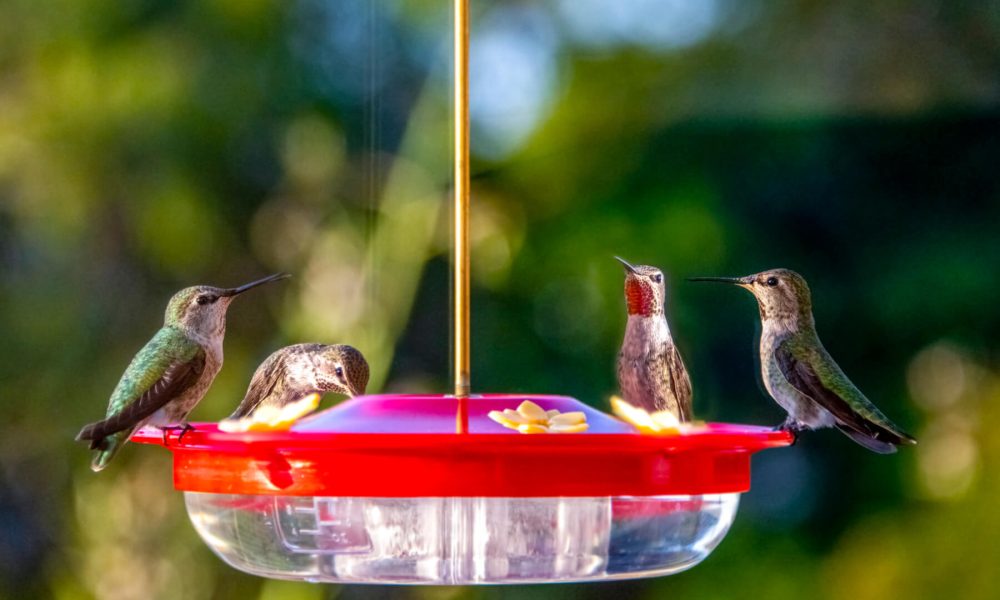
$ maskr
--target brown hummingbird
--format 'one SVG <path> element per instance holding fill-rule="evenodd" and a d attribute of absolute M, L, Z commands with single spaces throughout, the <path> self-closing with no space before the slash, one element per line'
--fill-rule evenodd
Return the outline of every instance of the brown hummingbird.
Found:
<path fill-rule="evenodd" d="M 690 380 L 678 350 L 674 342 L 664 313 L 665 295 L 664 275 L 660 270 L 651 266 L 634 266 L 619 257 L 615 257 L 626 268 L 625 293 L 628 317 L 623 343 L 618 356 L 617 373 L 620 390 L 625 401 L 649 412 L 671 411 L 681 423 L 692 419 L 692 390 Z"/>
<path fill-rule="evenodd" d="M 288 346 L 277 350 L 264 360 L 255 372 L 242 402 L 228 419 L 240 419 L 248 417 L 263 407 L 280 408 L 311 394 L 321 394 L 333 391 L 353 397 L 365 393 L 369 377 L 369 366 L 361 352 L 349 345 L 329 345 L 314 343 L 306 343 Z"/>
<path fill-rule="evenodd" d="M 77 441 L 88 441 L 91 449 L 96 450 L 91 466 L 94 471 L 102 470 L 135 431 L 147 423 L 165 430 L 177 425 L 187 431 L 186 417 L 202 399 L 222 366 L 227 309 L 237 296 L 259 285 L 290 277 L 286 274 L 277 274 L 234 288 L 220 288 L 212 286 L 196 286 L 183 289 L 172 297 L 165 312 L 164 325 L 136 355 L 125 371 L 111 396 L 105 419 L 84 426 L 76 437 Z"/>
<path fill-rule="evenodd" d="M 822 345 L 815 328 L 810 291 L 804 278 L 796 272 L 786 269 L 775 269 L 743 277 L 697 277 L 690 281 L 713 281 L 737 285 L 751 292 L 757 300 L 762 324 L 760 351 L 762 379 L 769 394 L 789 415 L 780 428 L 794 432 L 834 426 L 863 447 L 878 453 L 894 453 L 897 445 L 914 444 L 915 440 L 890 421 L 848 378 Z"/>

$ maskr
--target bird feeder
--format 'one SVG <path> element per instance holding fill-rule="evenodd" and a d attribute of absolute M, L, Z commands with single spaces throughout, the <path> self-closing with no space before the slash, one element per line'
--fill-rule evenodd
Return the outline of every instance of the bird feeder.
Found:
<path fill-rule="evenodd" d="M 628 424 L 567 396 L 471 394 L 469 360 L 468 0 L 455 0 L 455 56 L 454 351 L 455 395 L 376 395 L 359 397 L 294 424 L 288 431 L 222 432 L 215 424 L 197 423 L 185 434 L 146 428 L 132 436 L 135 442 L 163 445 L 173 453 L 175 488 L 184 492 L 189 516 L 205 543 L 231 566 L 259 576 L 320 582 L 418 584 L 476 584 L 590 581 L 669 575 L 689 568 L 707 557 L 726 534 L 736 514 L 740 494 L 750 488 L 750 456 L 759 450 L 791 444 L 788 432 L 731 424 L 709 424 L 664 435 L 644 435 Z M 526 435 L 497 423 L 489 413 L 515 408 L 528 399 L 547 414 L 582 413 L 588 427 L 582 432 Z"/>

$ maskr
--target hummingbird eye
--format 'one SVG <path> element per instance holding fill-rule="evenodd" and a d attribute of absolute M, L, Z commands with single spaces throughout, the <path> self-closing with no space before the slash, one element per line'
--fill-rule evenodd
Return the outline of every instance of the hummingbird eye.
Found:
<path fill-rule="evenodd" d="M 343 369 L 340 365 L 335 368 L 335 373 L 337 377 L 337 378 L 342 379 L 344 374 Z"/>
<path fill-rule="evenodd" d="M 765 283 L 769 286 L 773 287 L 778 285 L 778 280 L 776 277 L 772 276 L 767 279 Z"/>
<path fill-rule="evenodd" d="M 200 305 L 204 305 L 213 303 L 218 300 L 218 296 L 205 294 L 206 295 L 200 295 L 196 298 L 196 302 Z"/>
<path fill-rule="evenodd" d="M 663 277 L 661 273 L 656 273 L 651 276 L 652 281 L 656 283 L 662 283 L 663 279 Z"/>

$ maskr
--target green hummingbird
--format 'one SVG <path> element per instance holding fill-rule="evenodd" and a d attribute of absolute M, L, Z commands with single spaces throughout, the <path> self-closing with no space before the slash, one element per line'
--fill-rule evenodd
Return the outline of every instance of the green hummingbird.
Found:
<path fill-rule="evenodd" d="M 369 366 L 361 352 L 349 345 L 330 345 L 314 343 L 305 343 L 284 347 L 271 354 L 256 370 L 242 402 L 229 418 L 236 419 L 249 417 L 260 408 L 268 406 L 279 408 L 314 393 L 321 394 L 332 391 L 353 397 L 365 393 L 369 377 Z"/>
<path fill-rule="evenodd" d="M 789 415 L 780 428 L 795 432 L 834 426 L 859 444 L 874 452 L 886 454 L 895 452 L 898 445 L 915 444 L 916 440 L 890 421 L 848 378 L 822 345 L 815 328 L 810 291 L 804 277 L 788 269 L 774 269 L 744 277 L 696 277 L 690 281 L 713 281 L 738 285 L 751 292 L 757 298 L 762 324 L 760 351 L 762 378 L 768 393 Z"/>
<path fill-rule="evenodd" d="M 259 285 L 286 278 L 288 274 L 277 274 L 234 288 L 221 288 L 210 286 L 188 287 L 176 293 L 168 303 L 163 326 L 136 355 L 128 366 L 111 396 L 105 419 L 84 426 L 76 437 L 77 441 L 89 440 L 91 449 L 97 450 L 90 466 L 95 471 L 102 470 L 135 431 L 148 423 L 164 429 L 174 426 L 190 429 L 186 422 L 187 416 L 204 396 L 222 366 L 226 311 L 235 297 Z"/>

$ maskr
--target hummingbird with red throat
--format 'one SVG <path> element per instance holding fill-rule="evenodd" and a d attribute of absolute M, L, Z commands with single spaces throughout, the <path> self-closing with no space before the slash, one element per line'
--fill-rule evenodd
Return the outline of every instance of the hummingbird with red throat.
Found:
<path fill-rule="evenodd" d="M 621 393 L 625 401 L 648 412 L 669 411 L 682 423 L 692 419 L 692 389 L 689 377 L 671 333 L 665 314 L 665 284 L 663 272 L 656 267 L 640 265 L 634 266 L 621 258 L 615 257 L 625 268 L 625 294 L 627 313 L 626 330 L 617 362 L 617 376 Z"/>

